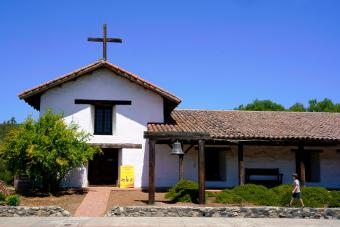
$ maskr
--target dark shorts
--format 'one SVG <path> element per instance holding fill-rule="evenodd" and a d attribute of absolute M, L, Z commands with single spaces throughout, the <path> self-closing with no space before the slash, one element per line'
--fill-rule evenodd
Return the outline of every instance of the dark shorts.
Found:
<path fill-rule="evenodd" d="M 296 199 L 300 199 L 301 197 L 301 196 L 300 192 L 296 192 L 292 194 L 292 198 Z"/>

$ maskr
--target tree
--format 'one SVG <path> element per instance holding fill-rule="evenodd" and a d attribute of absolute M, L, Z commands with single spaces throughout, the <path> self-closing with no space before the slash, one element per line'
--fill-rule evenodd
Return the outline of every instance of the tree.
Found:
<path fill-rule="evenodd" d="M 258 100 L 256 99 L 251 103 L 244 106 L 245 105 L 241 105 L 237 108 L 234 109 L 237 110 L 244 110 L 251 111 L 249 110 L 258 111 L 283 111 L 285 110 L 284 106 L 281 105 L 274 102 L 270 100 Z"/>
<path fill-rule="evenodd" d="M 299 103 L 295 103 L 295 104 L 291 106 L 288 110 L 288 111 L 299 112 L 306 112 L 306 110 L 303 104 Z"/>
<path fill-rule="evenodd" d="M 13 116 L 10 120 L 6 121 L 5 121 L 1 124 L 0 125 L 0 145 L 4 139 L 9 133 L 11 131 L 17 128 L 17 123 L 14 117 Z M 0 179 L 8 184 L 11 184 L 13 181 L 13 174 L 8 168 L 5 161 L 0 158 Z"/>
<path fill-rule="evenodd" d="M 17 123 L 14 117 L 13 116 L 10 120 L 6 121 L 5 121 L 1 124 L 0 125 L 0 144 L 2 141 L 6 136 L 9 132 L 17 127 Z"/>
<path fill-rule="evenodd" d="M 237 110 L 244 110 L 249 111 L 247 110 L 260 111 L 284 111 L 305 112 L 340 112 L 340 103 L 333 103 L 330 99 L 326 98 L 319 102 L 315 99 L 309 100 L 309 105 L 308 107 L 304 107 L 304 105 L 300 103 L 296 103 L 288 109 L 285 109 L 283 105 L 274 102 L 270 100 L 255 100 L 251 103 L 246 105 L 241 105 L 238 107 L 234 109 Z"/>
<path fill-rule="evenodd" d="M 330 99 L 326 98 L 319 102 L 315 99 L 309 100 L 309 104 L 308 111 L 311 112 L 340 112 L 339 107 L 340 104 L 334 104 Z"/>
<path fill-rule="evenodd" d="M 96 153 L 100 152 L 99 148 L 91 146 L 87 142 L 89 139 L 89 134 L 79 130 L 79 128 L 75 123 L 66 124 L 61 115 L 52 114 L 52 111 L 48 111 L 36 121 L 30 117 L 21 125 L 17 129 L 12 131 L 5 139 L 0 148 L 0 155 L 7 163 L 9 168 L 17 175 L 23 175 L 28 176 L 32 179 L 42 181 L 43 191 L 55 191 L 66 174 L 73 168 L 78 167 L 84 164 L 89 160 L 91 160 Z"/>

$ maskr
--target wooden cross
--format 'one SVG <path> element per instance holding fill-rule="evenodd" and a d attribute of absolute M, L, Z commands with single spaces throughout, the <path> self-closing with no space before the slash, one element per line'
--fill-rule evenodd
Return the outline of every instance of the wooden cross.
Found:
<path fill-rule="evenodd" d="M 118 38 L 107 38 L 107 31 L 106 24 L 104 24 L 103 27 L 103 38 L 88 38 L 88 41 L 97 42 L 102 42 L 103 44 L 103 60 L 106 61 L 107 59 L 107 42 L 109 42 L 122 43 L 122 39 Z"/>

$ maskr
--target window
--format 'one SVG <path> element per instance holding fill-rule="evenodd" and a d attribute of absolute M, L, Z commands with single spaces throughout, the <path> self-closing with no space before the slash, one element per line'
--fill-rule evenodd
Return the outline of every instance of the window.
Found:
<path fill-rule="evenodd" d="M 305 167 L 306 181 L 309 182 L 320 182 L 320 152 L 310 151 L 305 153 L 305 158 L 304 163 L 305 161 Z"/>
<path fill-rule="evenodd" d="M 111 106 L 95 106 L 95 113 L 94 130 L 94 134 L 97 135 L 112 135 L 112 117 L 113 107 Z"/>
<path fill-rule="evenodd" d="M 294 150 L 296 153 L 296 169 L 299 175 L 301 175 L 301 173 L 299 167 L 300 159 L 301 161 L 301 158 L 305 165 L 305 178 L 306 182 L 320 182 L 320 150 L 304 150 L 300 155 L 298 150 Z"/>
<path fill-rule="evenodd" d="M 206 180 L 209 181 L 225 181 L 226 179 L 226 167 L 225 154 L 225 150 L 224 150 L 220 148 L 206 148 L 205 153 L 205 170 Z"/>

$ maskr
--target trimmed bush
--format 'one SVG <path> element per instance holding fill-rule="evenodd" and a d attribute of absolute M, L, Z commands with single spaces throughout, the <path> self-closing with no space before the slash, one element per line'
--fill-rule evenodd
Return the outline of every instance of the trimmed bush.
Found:
<path fill-rule="evenodd" d="M 214 192 L 206 191 L 206 197 L 211 198 L 217 197 L 215 196 L 219 193 L 218 192 Z"/>
<path fill-rule="evenodd" d="M 287 206 L 290 202 L 292 195 L 292 189 L 293 191 L 292 185 L 284 184 L 270 189 L 276 196 L 276 204 L 274 205 L 283 206 Z"/>
<path fill-rule="evenodd" d="M 266 188 L 265 186 L 252 184 L 247 184 L 239 186 L 238 186 L 233 189 L 236 195 L 248 202 L 250 202 L 256 205 L 275 205 L 277 200 L 277 198 L 274 192 Z"/>
<path fill-rule="evenodd" d="M 340 207 L 340 191 L 331 191 L 330 193 L 331 197 L 331 200 L 329 204 L 329 207 Z"/>
<path fill-rule="evenodd" d="M 236 195 L 234 191 L 231 189 L 226 189 L 221 192 L 216 194 L 216 197 L 215 202 L 217 203 L 230 204 L 234 204 L 241 205 L 243 201 L 243 200 L 240 196 Z"/>
<path fill-rule="evenodd" d="M 7 197 L 6 200 L 6 204 L 10 206 L 16 206 L 20 205 L 20 197 L 17 195 L 11 195 Z"/>
<path fill-rule="evenodd" d="M 169 199 L 173 202 L 189 202 L 198 203 L 198 184 L 195 182 L 188 180 L 180 180 L 179 182 L 166 193 L 165 198 Z"/>
<path fill-rule="evenodd" d="M 302 192 L 302 198 L 306 207 L 323 207 L 331 202 L 331 196 L 329 192 L 324 188 L 320 187 L 304 187 L 301 192 Z"/>

